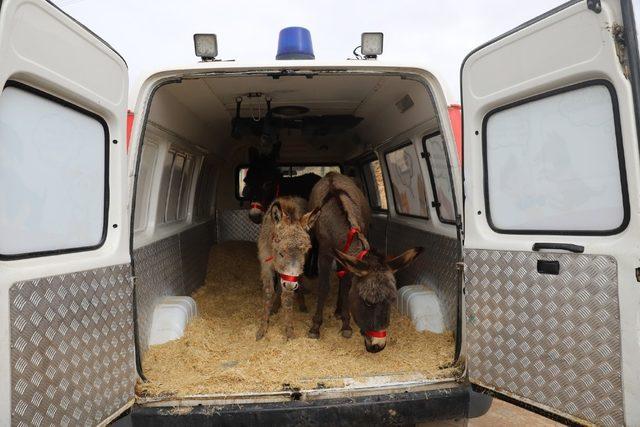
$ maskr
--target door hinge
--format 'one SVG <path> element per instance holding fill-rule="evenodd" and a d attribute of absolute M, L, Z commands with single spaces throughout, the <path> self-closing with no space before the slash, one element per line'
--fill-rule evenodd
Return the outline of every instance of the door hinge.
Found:
<path fill-rule="evenodd" d="M 456 217 L 455 222 L 458 229 L 462 230 L 463 224 L 462 220 L 462 216 L 459 214 L 457 214 Z"/>
<path fill-rule="evenodd" d="M 463 262 L 456 262 L 456 269 L 459 271 L 464 271 L 465 269 L 465 263 Z"/>
<path fill-rule="evenodd" d="M 591 10 L 598 14 L 600 13 L 602 9 L 600 0 L 587 0 L 587 8 Z"/>
<path fill-rule="evenodd" d="M 441 203 L 437 201 L 432 201 L 431 205 L 435 208 L 439 208 L 441 205 Z"/>
<path fill-rule="evenodd" d="M 420 153 L 421 157 L 425 159 L 429 158 L 430 156 L 431 155 L 427 152 L 424 152 L 424 151 Z"/>

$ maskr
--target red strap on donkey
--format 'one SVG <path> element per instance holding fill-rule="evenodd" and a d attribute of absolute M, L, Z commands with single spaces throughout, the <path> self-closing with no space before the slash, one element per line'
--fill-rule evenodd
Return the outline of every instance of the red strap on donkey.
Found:
<path fill-rule="evenodd" d="M 348 233 L 346 243 L 344 248 L 341 252 L 347 253 L 351 245 L 356 234 L 361 231 L 356 227 L 351 227 Z M 339 278 L 342 278 L 346 276 L 347 272 L 346 268 L 341 268 L 336 273 Z M 362 260 L 366 254 L 370 251 L 367 249 L 363 249 L 356 257 L 357 259 Z"/>

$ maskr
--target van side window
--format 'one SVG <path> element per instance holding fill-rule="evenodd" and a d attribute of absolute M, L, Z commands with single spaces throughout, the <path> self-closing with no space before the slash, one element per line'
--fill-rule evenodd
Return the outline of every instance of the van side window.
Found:
<path fill-rule="evenodd" d="M 615 91 L 607 81 L 585 83 L 503 107 L 488 114 L 484 119 L 485 187 L 489 223 L 494 230 L 519 233 L 612 234 L 624 228 L 629 218 L 627 187 Z"/>
<path fill-rule="evenodd" d="M 371 208 L 375 210 L 380 210 L 384 211 L 388 210 L 387 205 L 386 191 L 381 166 L 379 160 L 375 159 L 368 162 L 363 165 L 362 171 L 367 192 Z"/>
<path fill-rule="evenodd" d="M 108 130 L 105 121 L 98 116 L 52 96 L 16 82 L 9 82 L 0 95 L 0 237 L 0 257 L 15 258 L 62 252 L 95 249 L 105 241 L 108 204 Z"/>
<path fill-rule="evenodd" d="M 148 219 L 149 207 L 153 175 L 155 170 L 158 156 L 159 148 L 157 144 L 148 141 L 143 144 L 137 182 L 135 206 L 134 227 L 134 231 L 140 231 L 146 228 Z"/>
<path fill-rule="evenodd" d="M 207 217 L 210 213 L 211 204 L 213 193 L 214 178 L 213 173 L 213 165 L 209 163 L 205 159 L 200 170 L 196 187 L 194 213 L 195 217 L 200 218 Z"/>
<path fill-rule="evenodd" d="M 190 186 L 193 172 L 193 157 L 182 153 L 169 152 L 169 156 L 173 157 L 169 179 L 168 191 L 166 199 L 165 218 L 165 222 L 171 222 L 185 219 L 188 206 Z"/>
<path fill-rule="evenodd" d="M 424 136 L 422 141 L 434 200 L 433 201 L 439 220 L 444 223 L 455 224 L 455 218 L 454 197 L 452 189 L 452 183 L 449 159 L 447 153 L 444 139 L 440 133 L 436 133 Z"/>
<path fill-rule="evenodd" d="M 400 215 L 427 218 L 427 206 L 424 180 L 422 176 L 416 150 L 412 143 L 408 143 L 399 148 L 385 154 L 386 163 L 390 178 L 396 212 Z"/>

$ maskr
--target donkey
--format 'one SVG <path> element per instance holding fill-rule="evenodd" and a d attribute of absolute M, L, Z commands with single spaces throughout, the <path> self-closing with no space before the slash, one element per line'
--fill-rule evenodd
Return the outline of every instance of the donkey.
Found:
<path fill-rule="evenodd" d="M 270 315 L 275 301 L 280 295 L 284 309 L 286 339 L 293 338 L 292 305 L 294 291 L 299 287 L 299 278 L 303 273 L 307 253 L 311 248 L 311 242 L 310 231 L 319 215 L 319 208 L 305 214 L 307 203 L 303 198 L 286 196 L 278 198 L 271 203 L 263 220 L 258 239 L 258 254 L 261 267 L 261 278 L 263 286 L 264 304 L 260 327 L 256 334 L 256 340 L 263 338 L 267 330 Z M 279 292 L 274 292 L 274 278 L 275 274 L 279 279 L 280 287 Z M 297 292 L 298 298 L 303 298 L 302 292 Z"/>
<path fill-rule="evenodd" d="M 278 167 L 277 162 L 280 147 L 277 143 L 269 154 L 262 154 L 254 147 L 249 148 L 249 166 L 244 181 L 245 185 L 242 196 L 250 201 L 249 217 L 255 224 L 260 224 L 267 207 L 277 196 L 297 196 L 307 199 L 314 185 L 320 180 L 320 176 L 310 173 L 295 177 L 283 177 Z"/>
<path fill-rule="evenodd" d="M 350 319 L 352 315 L 363 336 L 366 350 L 370 352 L 378 352 L 385 348 L 386 342 L 386 330 L 390 321 L 390 310 L 397 297 L 396 283 L 394 273 L 409 264 L 423 251 L 423 247 L 416 247 L 408 250 L 396 257 L 387 258 L 370 247 L 366 236 L 371 214 L 367 199 L 354 181 L 349 177 L 333 172 L 328 174 L 318 182 L 311 192 L 309 203 L 310 209 L 322 208 L 313 228 L 313 232 L 319 244 L 319 283 L 317 307 L 308 336 L 312 338 L 319 338 L 324 306 L 330 285 L 331 268 L 334 257 L 345 268 L 338 271 L 339 283 L 338 307 L 342 320 L 341 334 L 346 338 L 352 337 Z"/>

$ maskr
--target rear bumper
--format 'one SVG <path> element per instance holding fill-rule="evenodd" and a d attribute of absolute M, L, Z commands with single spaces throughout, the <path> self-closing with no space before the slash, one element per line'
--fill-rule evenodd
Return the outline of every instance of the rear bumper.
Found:
<path fill-rule="evenodd" d="M 428 421 L 463 419 L 468 417 L 470 394 L 468 383 L 454 387 L 424 391 L 333 399 L 306 401 L 295 400 L 290 402 L 232 405 L 205 405 L 188 408 L 134 406 L 127 418 L 120 420 L 132 426 L 173 426 L 178 425 L 201 426 L 207 425 L 226 426 L 251 426 L 274 425 L 290 426 L 327 425 L 335 426 L 380 425 L 408 425 Z"/>

